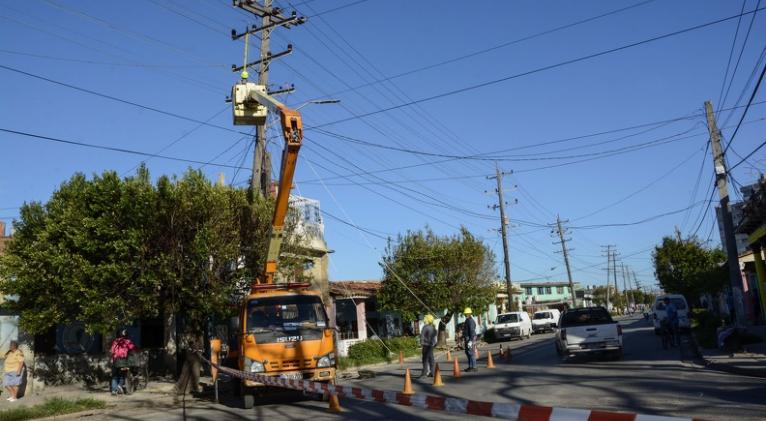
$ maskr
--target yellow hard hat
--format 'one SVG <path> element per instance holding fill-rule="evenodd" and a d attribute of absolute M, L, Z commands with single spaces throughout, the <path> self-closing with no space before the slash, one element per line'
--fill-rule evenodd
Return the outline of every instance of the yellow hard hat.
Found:
<path fill-rule="evenodd" d="M 463 314 L 465 315 L 469 315 L 472 314 L 472 311 L 470 307 L 466 307 L 464 310 Z"/>
<path fill-rule="evenodd" d="M 434 320 L 434 316 L 430 314 L 427 314 L 424 318 L 424 322 L 427 324 L 432 324 Z"/>

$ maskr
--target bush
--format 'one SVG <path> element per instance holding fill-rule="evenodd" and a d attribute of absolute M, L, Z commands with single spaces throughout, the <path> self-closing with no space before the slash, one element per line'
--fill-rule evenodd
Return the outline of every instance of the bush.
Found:
<path fill-rule="evenodd" d="M 106 407 L 105 402 L 93 399 L 88 399 L 68 400 L 60 398 L 55 398 L 47 400 L 42 404 L 29 407 L 24 407 L 16 408 L 0 411 L 0 421 L 20 421 L 32 419 L 42 418 L 94 409 L 102 409 Z"/>
<path fill-rule="evenodd" d="M 723 321 L 715 314 L 705 309 L 692 309 L 692 328 L 700 346 L 704 348 L 717 348 L 717 329 L 723 325 Z"/>
<path fill-rule="evenodd" d="M 383 362 L 389 362 L 394 358 L 398 358 L 399 352 L 403 352 L 405 356 L 409 356 L 416 355 L 419 351 L 420 347 L 415 337 L 399 337 L 381 340 L 379 339 L 369 339 L 355 344 L 350 347 L 348 353 L 348 357 L 339 360 L 339 367 L 342 369 L 351 366 L 358 366 Z M 391 354 L 388 353 L 390 348 Z"/>

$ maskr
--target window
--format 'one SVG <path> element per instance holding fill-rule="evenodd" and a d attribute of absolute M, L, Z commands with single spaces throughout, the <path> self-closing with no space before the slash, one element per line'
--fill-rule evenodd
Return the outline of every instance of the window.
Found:
<path fill-rule="evenodd" d="M 519 322 L 519 316 L 516 314 L 513 313 L 509 314 L 502 314 L 497 316 L 496 323 L 498 324 L 511 323 L 515 323 Z"/>
<path fill-rule="evenodd" d="M 526 287 L 525 289 L 525 293 L 528 297 L 529 296 L 533 294 L 533 288 L 531 287 Z"/>
<path fill-rule="evenodd" d="M 559 294 L 563 294 L 564 292 L 564 287 L 560 286 L 558 287 L 557 288 L 557 293 Z"/>
<path fill-rule="evenodd" d="M 545 293 L 549 295 L 552 294 L 552 287 L 546 287 L 545 289 Z"/>
<path fill-rule="evenodd" d="M 538 287 L 537 290 L 538 290 L 538 294 L 541 295 L 545 294 L 544 289 L 544 287 Z"/>

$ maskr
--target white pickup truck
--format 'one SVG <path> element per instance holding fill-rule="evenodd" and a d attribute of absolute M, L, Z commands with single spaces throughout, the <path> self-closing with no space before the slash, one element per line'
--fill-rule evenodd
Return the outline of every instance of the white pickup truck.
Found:
<path fill-rule="evenodd" d="M 589 353 L 609 353 L 620 359 L 623 354 L 623 342 L 622 327 L 613 320 L 605 308 L 601 307 L 592 307 L 590 308 L 578 308 L 565 311 L 561 316 L 556 335 L 555 346 L 559 356 L 564 359 L 574 354 Z"/>

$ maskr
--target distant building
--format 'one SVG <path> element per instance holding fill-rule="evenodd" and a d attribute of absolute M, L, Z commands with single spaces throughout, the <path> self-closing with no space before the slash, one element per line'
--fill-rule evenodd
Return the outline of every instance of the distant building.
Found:
<path fill-rule="evenodd" d="M 568 282 L 563 281 L 561 282 L 533 282 L 521 283 L 520 286 L 522 293 L 521 297 L 524 308 L 529 312 L 547 308 L 557 308 L 562 310 L 567 307 L 572 307 L 570 287 Z M 582 288 L 575 282 L 575 293 Z"/>
<path fill-rule="evenodd" d="M 10 340 L 18 340 L 18 316 L 10 313 L 5 310 L 0 310 L 0 354 L 3 355 L 8 351 Z M 6 223 L 0 220 L 0 257 L 4 254 L 8 244 L 12 239 L 12 233 L 7 235 L 6 234 Z M 0 295 L 0 303 L 4 302 L 7 297 Z"/>

